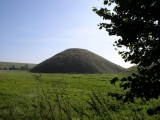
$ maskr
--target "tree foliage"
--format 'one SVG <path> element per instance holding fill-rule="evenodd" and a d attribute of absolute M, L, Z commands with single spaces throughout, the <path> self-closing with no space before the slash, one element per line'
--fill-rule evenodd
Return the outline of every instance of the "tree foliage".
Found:
<path fill-rule="evenodd" d="M 114 46 L 117 48 L 125 47 L 129 50 L 125 51 L 119 51 L 119 53 L 126 62 L 130 62 L 138 66 L 138 74 L 134 74 L 131 76 L 123 78 L 120 85 L 124 90 L 128 90 L 124 96 L 119 97 L 119 95 L 115 94 L 116 97 L 124 100 L 125 101 L 129 101 L 134 102 L 134 97 L 143 98 L 147 100 L 151 98 L 158 98 L 160 94 L 160 70 L 159 72 L 160 66 L 160 11 L 160 0 L 104 0 L 105 7 L 98 9 L 94 7 L 93 11 L 105 20 L 108 20 L 104 23 L 100 23 L 99 26 L 100 29 L 105 28 L 109 35 L 114 35 L 119 36 L 119 39 L 115 41 Z M 110 82 L 114 84 L 118 79 L 114 79 Z M 113 7 L 113 10 L 109 9 L 109 6 Z"/>

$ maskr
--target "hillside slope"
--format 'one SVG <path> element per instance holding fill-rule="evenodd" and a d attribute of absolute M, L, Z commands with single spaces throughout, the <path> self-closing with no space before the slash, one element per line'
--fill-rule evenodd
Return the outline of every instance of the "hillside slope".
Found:
<path fill-rule="evenodd" d="M 124 68 L 113 63 L 94 53 L 84 49 L 80 49 L 76 48 L 74 49 L 68 49 L 64 51 L 59 53 L 52 57 L 44 61 L 36 66 L 29 71 L 33 72 L 52 73 L 118 73 L 124 70 Z"/>
<path fill-rule="evenodd" d="M 125 75 L 131 75 L 133 73 L 138 73 L 137 66 L 133 66 L 129 68 L 128 68 L 118 74 Z"/>
<path fill-rule="evenodd" d="M 23 63 L 9 62 L 4 62 L 0 61 L 0 70 L 8 69 L 12 67 L 13 66 L 14 66 L 16 67 L 14 68 L 21 69 L 21 67 L 25 66 L 27 64 L 28 65 L 28 69 L 30 69 L 34 67 L 35 65 L 36 67 L 36 64 L 28 63 Z"/>

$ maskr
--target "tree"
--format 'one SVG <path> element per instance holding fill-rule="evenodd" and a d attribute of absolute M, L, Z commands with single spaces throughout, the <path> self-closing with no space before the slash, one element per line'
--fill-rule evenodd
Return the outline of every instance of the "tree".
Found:
<path fill-rule="evenodd" d="M 94 7 L 93 11 L 108 22 L 104 23 L 100 23 L 99 26 L 100 29 L 105 28 L 109 35 L 115 35 L 121 37 L 115 41 L 114 45 L 117 49 L 123 47 L 125 47 L 129 50 L 125 51 L 119 51 L 119 53 L 126 62 L 130 62 L 138 66 L 138 74 L 132 74 L 132 76 L 125 77 L 121 79 L 120 87 L 126 90 L 126 89 L 130 90 L 123 95 L 115 94 L 111 94 L 117 97 L 117 99 L 121 99 L 125 102 L 129 101 L 132 102 L 134 101 L 134 97 L 143 98 L 147 100 L 151 98 L 158 98 L 160 94 L 160 70 L 159 72 L 160 64 L 160 11 L 160 0 L 104 0 L 105 8 L 98 9 Z M 110 82 L 114 85 L 118 78 L 115 78 Z M 114 10 L 109 10 L 108 6 L 112 6 Z"/>
<path fill-rule="evenodd" d="M 21 66 L 21 70 L 25 70 L 25 67 L 23 66 Z"/>
<path fill-rule="evenodd" d="M 7 68 L 4 68 L 4 70 L 7 70 Z"/>
<path fill-rule="evenodd" d="M 16 70 L 15 65 L 11 65 L 13 66 L 8 69 L 10 70 Z"/>
<path fill-rule="evenodd" d="M 24 66 L 25 70 L 28 70 L 28 64 L 25 64 Z"/>

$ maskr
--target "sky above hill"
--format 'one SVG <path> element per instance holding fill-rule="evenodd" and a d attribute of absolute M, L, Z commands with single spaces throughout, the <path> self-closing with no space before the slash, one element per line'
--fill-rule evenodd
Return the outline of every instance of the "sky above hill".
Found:
<path fill-rule="evenodd" d="M 113 45 L 114 41 L 118 39 L 116 36 L 109 36 L 105 30 L 99 30 L 97 25 L 101 22 L 106 22 L 92 11 L 92 7 L 98 7 L 96 8 L 104 7 L 103 0 L 41 0 L 0 0 L 0 61 L 11 62 L 39 63 L 55 55 L 56 54 L 69 48 L 81 48 L 86 49 L 95 53 L 105 58 L 110 61 L 119 65 L 126 68 L 132 66 L 130 63 L 125 63 L 123 59 L 118 55 L 118 51 L 115 51 Z"/>

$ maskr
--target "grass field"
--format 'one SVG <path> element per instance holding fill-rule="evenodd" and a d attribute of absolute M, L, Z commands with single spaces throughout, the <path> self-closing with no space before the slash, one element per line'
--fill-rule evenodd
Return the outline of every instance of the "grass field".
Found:
<path fill-rule="evenodd" d="M 148 116 L 145 109 L 152 108 L 160 103 L 158 100 L 152 100 L 147 102 L 137 99 L 135 103 L 122 103 L 121 101 L 117 101 L 113 98 L 107 95 L 107 93 L 112 91 L 123 92 L 118 86 L 114 86 L 110 85 L 110 80 L 116 76 L 121 77 L 120 75 L 108 74 L 40 74 L 31 73 L 26 71 L 6 71 L 1 70 L 0 73 L 0 120 L 7 119 L 11 119 L 15 120 L 20 119 L 35 119 L 42 120 L 46 119 L 61 120 L 74 120 L 87 119 L 94 120 L 123 120 L 142 119 L 149 120 L 160 119 L 160 116 L 156 115 L 152 116 Z M 143 109 L 140 112 L 139 109 Z"/>

